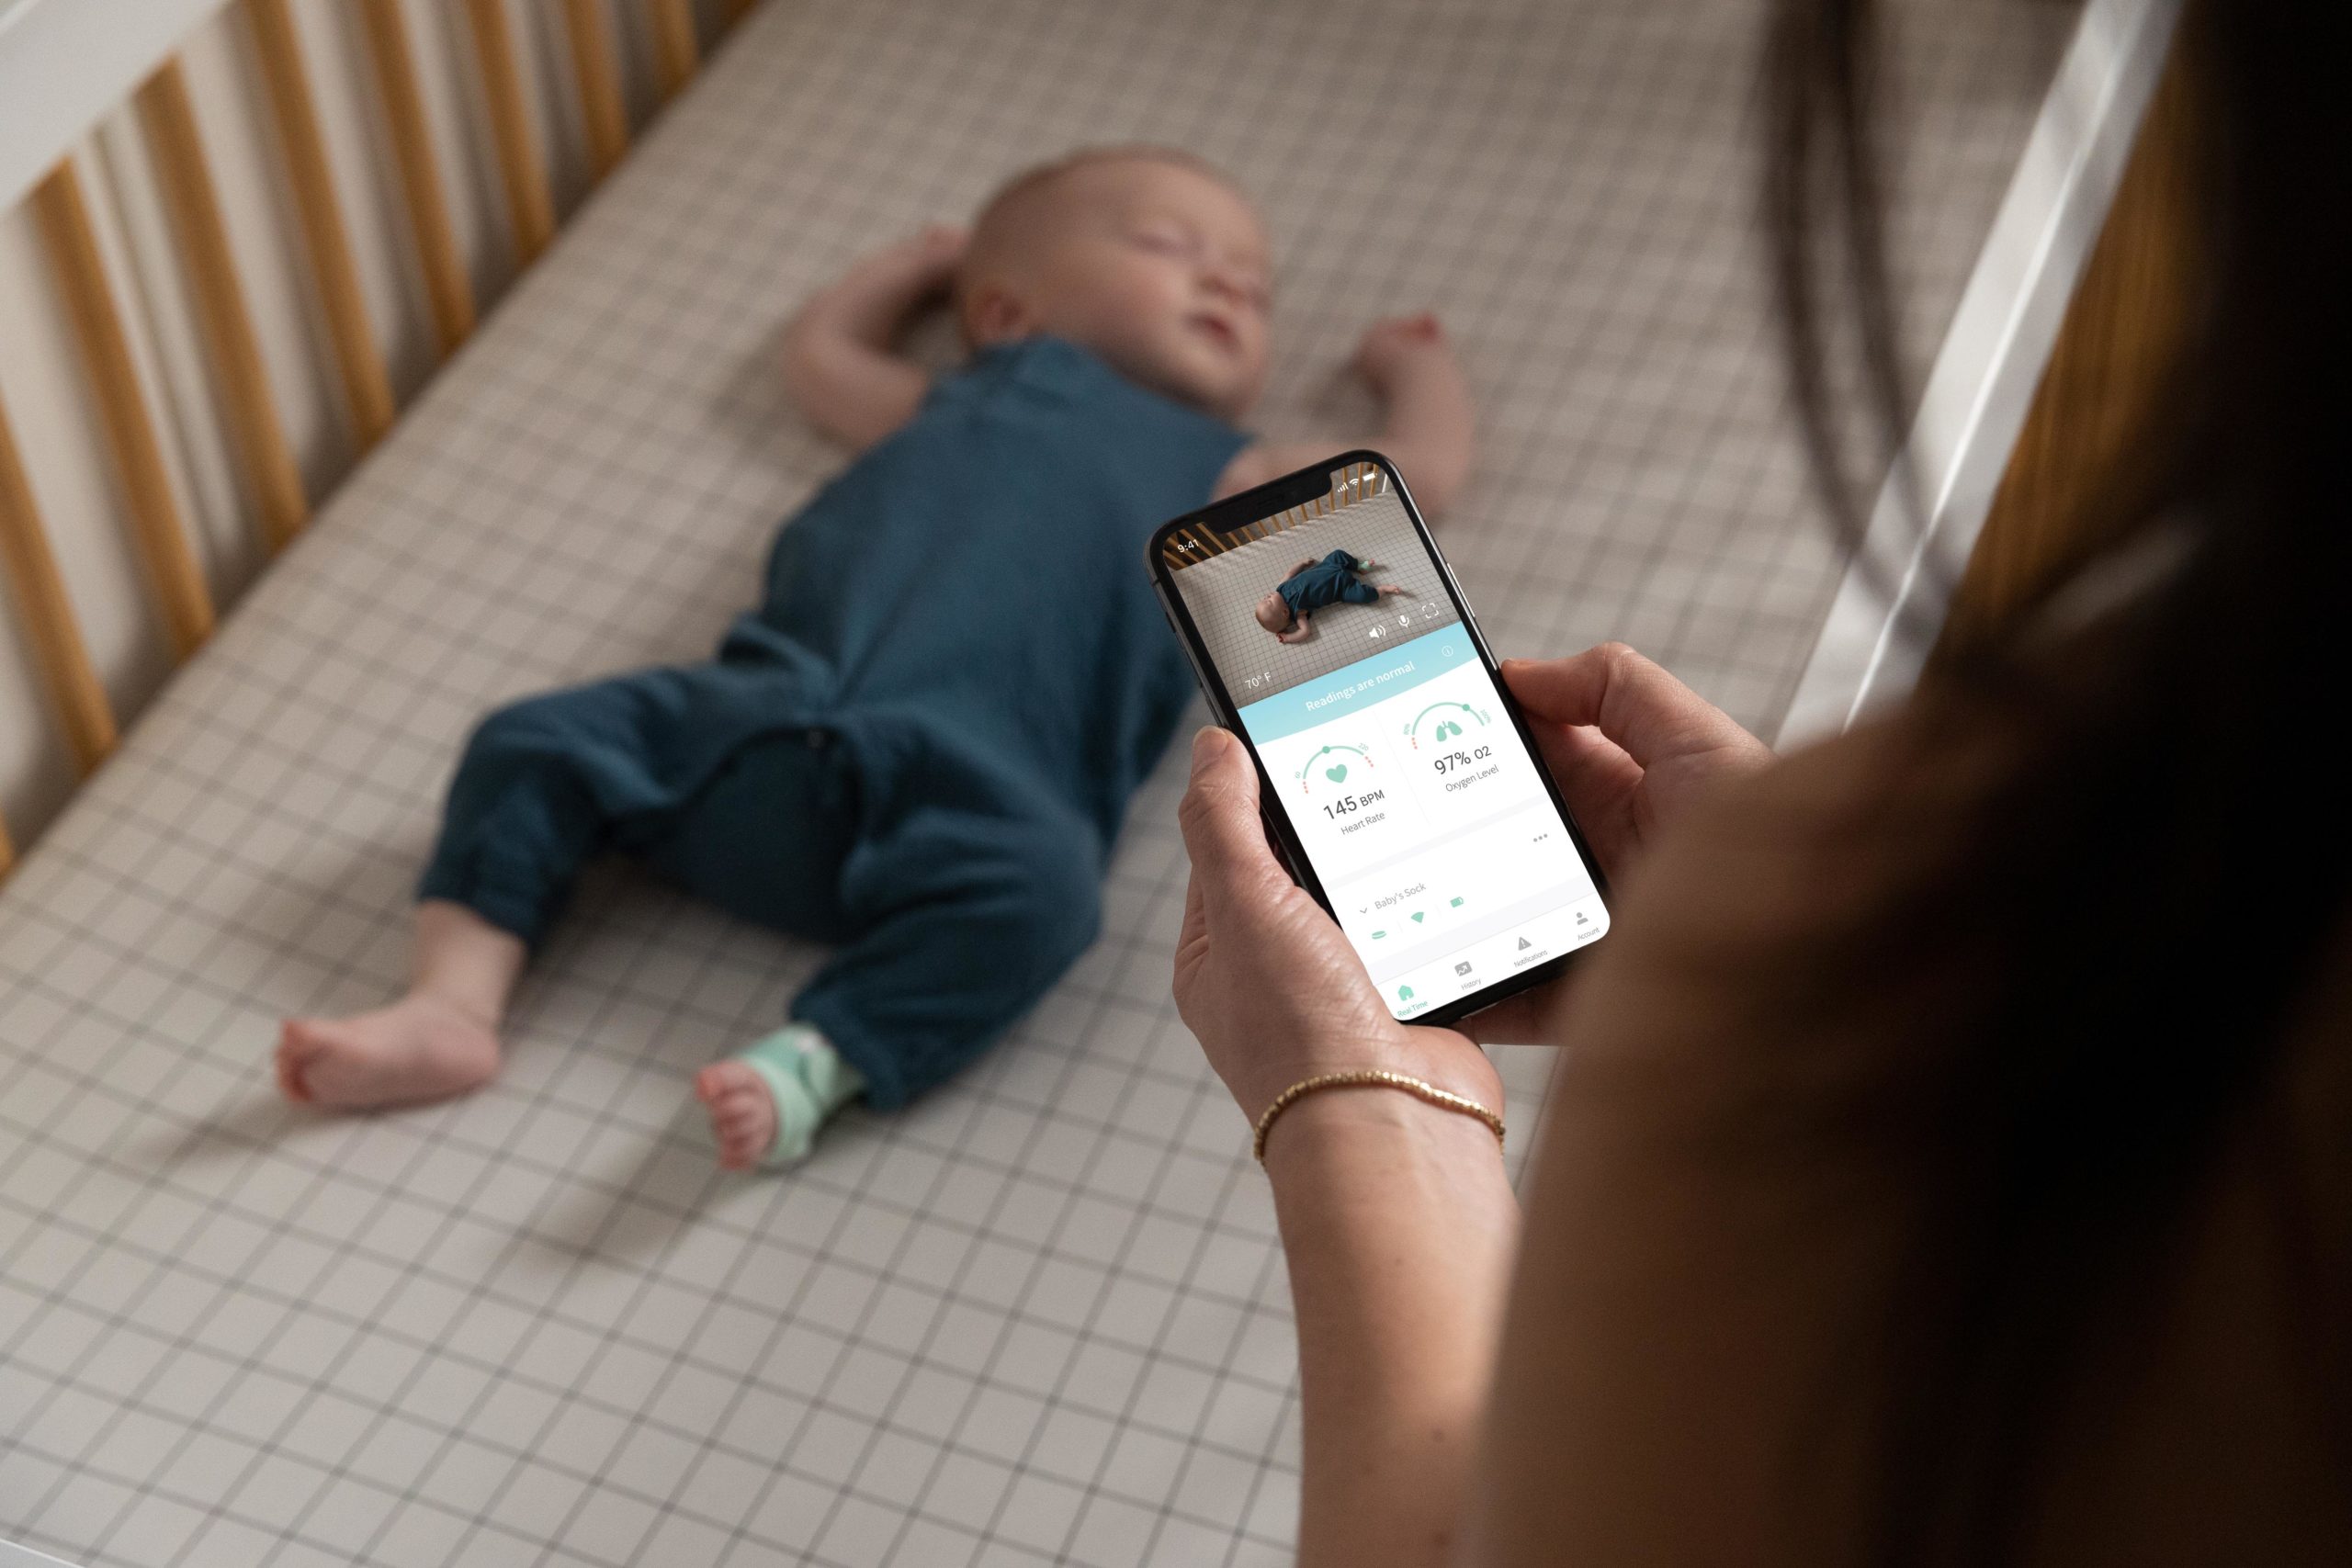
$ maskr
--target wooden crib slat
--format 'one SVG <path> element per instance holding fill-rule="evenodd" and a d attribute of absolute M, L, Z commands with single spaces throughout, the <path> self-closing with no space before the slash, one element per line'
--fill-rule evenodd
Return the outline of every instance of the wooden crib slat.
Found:
<path fill-rule="evenodd" d="M 215 189 L 180 65 L 173 60 L 160 68 L 136 96 L 140 115 L 174 221 L 227 413 L 229 426 L 253 490 L 266 538 L 273 551 L 283 547 L 305 525 L 309 514 L 304 488 L 279 417 L 231 252 Z"/>
<path fill-rule="evenodd" d="M 247 6 L 265 81 L 287 163 L 305 247 L 322 302 L 358 446 L 364 450 L 379 441 L 394 422 L 395 405 L 383 357 L 369 322 L 325 153 L 295 28 L 286 0 L 248 0 Z"/>
<path fill-rule="evenodd" d="M 691 81 L 698 65 L 698 47 L 691 0 L 647 0 L 655 49 L 656 70 L 662 98 L 667 102 Z"/>
<path fill-rule="evenodd" d="M 455 351 L 474 328 L 475 310 L 471 288 L 452 226 L 425 118 L 413 55 L 399 0 L 362 0 L 361 9 L 407 208 L 423 269 L 438 345 L 444 356 Z"/>
<path fill-rule="evenodd" d="M 533 131 L 503 0 L 468 0 L 468 8 L 503 185 L 507 199 L 518 266 L 527 266 L 548 244 L 556 226 L 548 176 Z"/>
<path fill-rule="evenodd" d="M 616 167 L 628 152 L 629 136 L 616 61 L 601 0 L 565 0 L 566 24 L 581 98 L 587 146 L 594 173 L 599 180 Z"/>
<path fill-rule="evenodd" d="M 25 630 L 69 744 L 84 774 L 93 771 L 117 743 L 117 730 L 108 699 L 96 675 L 44 530 L 6 416 L 0 411 L 0 557 L 25 624 Z M 5 852 L 5 835 L 0 833 L 0 852 Z"/>
<path fill-rule="evenodd" d="M 69 157 L 46 176 L 34 193 L 34 206 L 123 483 L 138 544 L 172 642 L 182 658 L 199 647 L 213 628 L 213 608 L 167 476 L 160 445 L 137 374 L 74 165 Z"/>

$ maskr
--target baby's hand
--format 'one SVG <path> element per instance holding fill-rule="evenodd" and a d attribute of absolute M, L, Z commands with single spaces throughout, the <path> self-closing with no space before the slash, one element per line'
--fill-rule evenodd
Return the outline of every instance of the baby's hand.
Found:
<path fill-rule="evenodd" d="M 1374 323 L 1361 342 L 1354 361 L 1355 369 L 1376 388 L 1384 390 L 1425 365 L 1453 363 L 1453 349 L 1435 313 L 1426 311 L 1409 316 L 1386 319 Z"/>
<path fill-rule="evenodd" d="M 969 240 L 968 229 L 957 224 L 941 223 L 927 226 L 910 242 L 926 265 L 939 269 L 952 269 L 961 259 Z"/>
<path fill-rule="evenodd" d="M 852 273 L 879 287 L 895 289 L 927 290 L 946 285 L 964 254 L 969 232 L 956 224 L 933 224 L 859 260 Z"/>

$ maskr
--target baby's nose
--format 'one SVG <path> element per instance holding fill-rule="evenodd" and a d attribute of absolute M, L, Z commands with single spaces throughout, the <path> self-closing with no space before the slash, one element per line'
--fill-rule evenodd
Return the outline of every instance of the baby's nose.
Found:
<path fill-rule="evenodd" d="M 1204 283 L 1211 292 L 1229 300 L 1238 302 L 1247 299 L 1249 290 L 1247 283 L 1234 274 L 1212 267 L 1204 276 Z"/>

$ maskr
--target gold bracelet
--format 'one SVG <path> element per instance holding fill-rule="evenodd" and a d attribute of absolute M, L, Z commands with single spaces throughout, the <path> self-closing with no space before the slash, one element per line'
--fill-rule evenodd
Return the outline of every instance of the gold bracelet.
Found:
<path fill-rule="evenodd" d="M 1278 1095 L 1256 1122 L 1252 1155 L 1262 1166 L 1270 1129 L 1281 1113 L 1301 1098 L 1321 1089 L 1350 1087 L 1380 1087 L 1399 1089 L 1430 1104 L 1479 1120 L 1495 1134 L 1499 1146 L 1505 1139 L 1505 1125 L 1501 1116 L 1473 1100 L 1440 1089 L 1422 1080 L 1394 1072 L 1376 1069 L 1361 1069 L 1317 1075 L 1297 1082 Z"/>

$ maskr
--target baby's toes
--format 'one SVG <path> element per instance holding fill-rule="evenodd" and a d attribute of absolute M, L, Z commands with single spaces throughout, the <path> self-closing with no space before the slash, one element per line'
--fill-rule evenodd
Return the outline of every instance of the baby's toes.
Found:
<path fill-rule="evenodd" d="M 290 1021 L 283 1029 L 273 1057 L 275 1073 L 280 1090 L 290 1100 L 301 1101 L 311 1099 L 304 1077 L 306 1066 L 318 1049 L 316 1041 Z"/>
<path fill-rule="evenodd" d="M 754 1090 L 758 1086 L 757 1074 L 749 1066 L 739 1061 L 726 1060 L 708 1064 L 696 1074 L 695 1090 L 697 1099 L 715 1108 L 718 1100 L 729 1094 Z"/>
<path fill-rule="evenodd" d="M 722 1124 L 718 1136 L 721 1167 L 729 1169 L 748 1169 L 755 1166 L 766 1144 L 755 1119 L 748 1117 Z"/>

